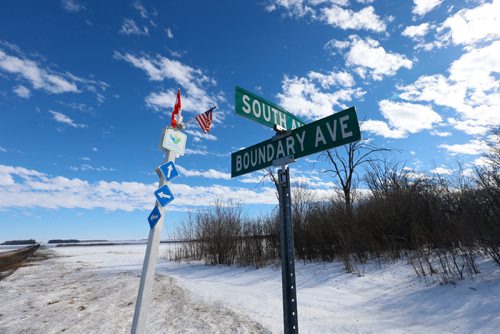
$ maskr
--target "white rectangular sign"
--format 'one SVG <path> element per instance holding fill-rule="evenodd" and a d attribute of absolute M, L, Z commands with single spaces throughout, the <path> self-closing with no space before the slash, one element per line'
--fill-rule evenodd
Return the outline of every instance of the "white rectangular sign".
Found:
<path fill-rule="evenodd" d="M 165 130 L 162 142 L 162 149 L 169 150 L 175 152 L 178 156 L 182 156 L 184 153 L 187 139 L 187 135 L 176 129 L 169 127 Z"/>

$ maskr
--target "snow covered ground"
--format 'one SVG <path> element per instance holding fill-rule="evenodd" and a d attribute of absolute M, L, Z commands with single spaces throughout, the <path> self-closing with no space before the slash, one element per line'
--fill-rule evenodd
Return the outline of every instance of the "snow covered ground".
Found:
<path fill-rule="evenodd" d="M 299 328 L 301 333 L 496 333 L 500 327 L 500 270 L 488 260 L 480 262 L 481 273 L 473 280 L 460 281 L 455 285 L 443 286 L 417 279 L 409 266 L 402 262 L 380 267 L 374 264 L 366 267 L 362 277 L 345 273 L 340 264 L 297 264 L 297 275 Z M 0 282 L 0 333 L 129 333 L 139 280 L 145 245 L 125 245 L 118 246 L 74 247 L 52 248 L 43 252 L 53 253 L 54 257 L 24 267 Z M 163 261 L 158 265 L 153 304 L 150 309 L 147 333 L 282 333 L 281 271 L 279 267 L 270 266 L 259 270 L 234 267 L 211 267 L 198 263 L 175 263 Z M 161 245 L 160 254 L 166 250 L 169 245 Z"/>

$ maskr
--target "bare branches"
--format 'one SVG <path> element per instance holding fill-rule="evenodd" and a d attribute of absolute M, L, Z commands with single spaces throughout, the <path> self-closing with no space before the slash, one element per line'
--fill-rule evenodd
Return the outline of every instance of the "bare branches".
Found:
<path fill-rule="evenodd" d="M 320 155 L 320 159 L 325 158 L 334 168 L 325 170 L 324 172 L 328 172 L 333 174 L 340 189 L 342 189 L 345 206 L 348 211 L 352 211 L 353 193 L 352 189 L 358 182 L 357 169 L 364 164 L 379 161 L 379 158 L 375 155 L 382 152 L 388 152 L 392 150 L 388 149 L 375 147 L 365 142 L 361 141 L 346 145 L 341 148 L 337 148 L 333 150 L 326 150 L 326 152 Z M 342 150 L 344 154 L 340 154 Z"/>

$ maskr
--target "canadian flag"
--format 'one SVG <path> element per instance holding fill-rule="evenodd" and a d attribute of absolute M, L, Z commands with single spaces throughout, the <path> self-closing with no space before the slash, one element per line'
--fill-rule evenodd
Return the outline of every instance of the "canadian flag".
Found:
<path fill-rule="evenodd" d="M 182 127 L 182 118 L 181 113 L 182 109 L 181 100 L 180 89 L 178 89 L 176 101 L 171 117 L 171 124 L 173 128 L 181 127 Z M 177 120 L 176 117 L 175 117 L 177 114 Z"/>

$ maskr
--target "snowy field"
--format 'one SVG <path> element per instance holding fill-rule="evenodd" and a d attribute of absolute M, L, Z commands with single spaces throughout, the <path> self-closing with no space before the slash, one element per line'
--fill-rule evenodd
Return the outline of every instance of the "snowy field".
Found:
<path fill-rule="evenodd" d="M 455 285 L 443 286 L 417 279 L 410 266 L 402 262 L 380 267 L 374 264 L 366 266 L 362 277 L 345 273 L 340 264 L 297 264 L 297 275 L 299 328 L 301 333 L 498 333 L 500 326 L 500 269 L 485 259 L 480 264 L 481 273 L 473 280 L 462 280 Z M 120 246 L 71 247 L 53 248 L 38 252 L 49 257 L 22 268 L 0 282 L 0 333 L 129 333 L 144 253 L 146 245 L 125 245 Z M 196 263 L 175 263 L 162 261 L 158 266 L 153 302 L 149 314 L 147 333 L 281 333 L 282 327 L 281 274 L 279 267 L 271 266 L 258 270 L 234 267 L 211 267 Z M 160 254 L 164 252 L 170 245 L 161 245 Z"/>
<path fill-rule="evenodd" d="M 8 252 L 23 248 L 30 246 L 28 245 L 0 245 L 0 253 L 4 252 Z"/>

